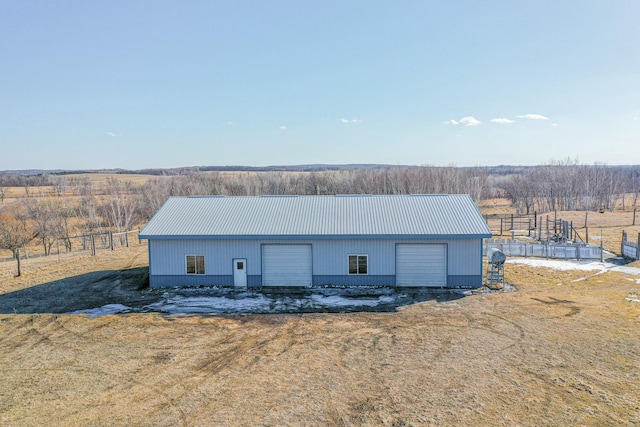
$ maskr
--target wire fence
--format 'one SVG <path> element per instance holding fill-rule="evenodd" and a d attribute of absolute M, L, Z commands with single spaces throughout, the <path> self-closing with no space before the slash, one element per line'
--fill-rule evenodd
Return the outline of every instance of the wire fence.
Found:
<path fill-rule="evenodd" d="M 139 230 L 130 230 L 132 231 L 117 232 L 107 231 L 95 233 L 88 233 L 56 239 L 48 247 L 48 251 L 44 251 L 44 244 L 37 245 L 23 246 L 20 250 L 20 256 L 22 260 L 26 260 L 42 258 L 57 258 L 58 261 L 82 255 L 96 255 L 98 251 L 109 250 L 113 250 L 120 247 L 126 247 L 143 244 L 139 239 Z M 7 257 L 0 257 L 0 262 L 12 261 L 16 259 L 14 255 Z"/>

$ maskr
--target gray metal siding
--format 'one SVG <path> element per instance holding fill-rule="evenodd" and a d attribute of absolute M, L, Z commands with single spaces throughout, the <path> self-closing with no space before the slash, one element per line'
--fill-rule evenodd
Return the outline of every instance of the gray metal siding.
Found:
<path fill-rule="evenodd" d="M 395 275 L 395 246 L 399 243 L 442 243 L 447 245 L 447 259 L 454 261 L 448 263 L 447 275 L 476 275 L 481 270 L 482 250 L 480 239 L 395 239 L 391 240 L 385 239 L 338 239 L 336 240 L 321 240 L 313 241 L 314 269 L 314 274 L 325 275 L 341 275 L 348 274 L 348 262 L 347 258 L 349 254 L 365 254 L 369 255 L 368 264 L 368 275 Z"/>
<path fill-rule="evenodd" d="M 164 275 L 185 274 L 184 256 L 188 254 L 205 254 L 206 274 L 233 275 L 232 258 L 247 258 L 247 275 L 260 275 L 262 270 L 261 263 L 261 243 L 294 244 L 313 244 L 313 273 L 317 275 L 348 275 L 348 254 L 368 254 L 368 275 L 395 275 L 395 245 L 399 243 L 446 243 L 448 250 L 447 256 L 449 260 L 447 274 L 452 275 L 476 275 L 481 272 L 482 249 L 480 239 L 399 239 L 395 240 L 379 239 L 346 239 L 334 240 L 289 239 L 272 241 L 252 240 L 157 240 L 149 241 L 151 274 Z"/>
<path fill-rule="evenodd" d="M 369 239 L 340 239 L 338 240 L 323 240 L 315 241 L 313 245 L 314 249 L 313 253 L 314 257 L 314 274 L 319 275 L 348 275 L 348 256 L 353 254 L 368 255 L 368 275 L 395 275 L 394 259 L 393 252 L 389 253 L 389 248 L 393 248 L 393 241 L 388 241 L 380 239 L 371 240 Z"/>
<path fill-rule="evenodd" d="M 233 280 L 233 276 L 217 275 L 150 275 L 150 287 L 167 287 L 190 286 L 224 286 L 231 287 L 234 285 Z M 261 285 L 261 276 L 247 276 L 247 288 L 259 288 Z"/>
<path fill-rule="evenodd" d="M 313 286 L 329 286 L 333 285 L 338 286 L 395 286 L 395 275 L 313 275 Z"/>
<path fill-rule="evenodd" d="M 152 284 L 155 277 L 165 276 L 178 277 L 196 277 L 185 273 L 185 255 L 192 254 L 205 255 L 206 276 L 228 276 L 231 284 L 233 275 L 233 258 L 247 258 L 248 286 L 260 286 L 262 270 L 261 261 L 261 245 L 266 243 L 299 244 L 312 244 L 314 284 L 330 284 L 341 277 L 346 277 L 344 285 L 354 283 L 363 284 L 368 280 L 374 285 L 391 285 L 387 277 L 395 277 L 395 245 L 401 243 L 442 243 L 447 245 L 447 273 L 449 286 L 464 286 L 450 281 L 454 278 L 456 283 L 462 283 L 464 277 L 477 277 L 482 274 L 482 246 L 481 239 L 339 239 L 335 240 L 315 239 L 282 239 L 278 240 L 149 240 L 150 275 Z M 369 280 L 348 274 L 348 254 L 368 254 L 368 274 L 360 277 L 372 276 Z M 185 282 L 205 280 L 206 279 L 185 279 Z"/>
<path fill-rule="evenodd" d="M 477 288 L 482 286 L 482 274 L 478 275 L 452 275 L 448 276 L 447 281 L 447 286 L 452 287 L 456 287 Z"/>
<path fill-rule="evenodd" d="M 233 286 L 233 277 L 224 275 L 150 275 L 150 287 L 165 287 L 188 286 Z"/>
<path fill-rule="evenodd" d="M 152 267 L 151 274 L 160 275 L 176 275 L 185 274 L 184 257 L 188 254 L 205 256 L 205 270 L 207 275 L 233 275 L 233 258 L 247 258 L 247 275 L 261 275 L 260 260 L 260 245 L 252 241 L 214 240 L 155 240 L 150 242 L 150 263 Z"/>

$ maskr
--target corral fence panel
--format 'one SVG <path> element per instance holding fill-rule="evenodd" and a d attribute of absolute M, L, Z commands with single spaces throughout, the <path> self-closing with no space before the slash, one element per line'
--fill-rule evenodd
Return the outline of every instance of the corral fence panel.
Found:
<path fill-rule="evenodd" d="M 638 241 L 634 242 L 628 240 L 627 232 L 623 231 L 622 237 L 621 252 L 623 256 L 637 260 L 640 259 L 640 232 L 638 235 Z"/>
<path fill-rule="evenodd" d="M 603 255 L 602 247 L 598 246 L 579 244 L 571 244 L 567 243 L 551 244 L 527 242 L 512 240 L 490 239 L 486 239 L 483 244 L 483 255 L 486 255 L 487 251 L 492 248 L 497 248 L 503 252 L 508 256 L 531 257 L 562 259 L 572 259 L 583 260 L 594 259 L 601 260 Z"/>
<path fill-rule="evenodd" d="M 485 221 L 494 235 L 499 235 L 508 234 L 515 235 L 524 235 L 531 236 L 537 227 L 538 221 L 538 217 L 537 213 L 532 214 L 484 214 Z"/>

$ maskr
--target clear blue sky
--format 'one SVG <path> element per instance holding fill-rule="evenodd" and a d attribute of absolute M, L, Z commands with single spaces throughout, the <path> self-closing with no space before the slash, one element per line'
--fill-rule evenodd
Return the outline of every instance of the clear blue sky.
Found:
<path fill-rule="evenodd" d="M 455 165 L 540 164 L 552 159 L 577 158 L 583 163 L 640 164 L 640 1 L 413 1 L 391 2 L 369 1 L 23 1 L 2 1 L 0 18 L 0 170 L 34 168 L 54 169 L 175 167 L 193 165 L 258 165 L 328 163 L 365 163 Z"/>

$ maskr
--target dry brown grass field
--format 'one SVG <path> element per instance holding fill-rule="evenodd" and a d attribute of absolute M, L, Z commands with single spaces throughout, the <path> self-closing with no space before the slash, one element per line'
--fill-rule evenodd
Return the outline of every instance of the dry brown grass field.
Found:
<path fill-rule="evenodd" d="M 447 302 L 429 301 L 400 307 L 397 312 L 380 313 L 196 316 L 171 316 L 151 313 L 112 315 L 90 318 L 85 315 L 61 313 L 107 303 L 131 304 L 149 297 L 148 291 L 137 289 L 147 260 L 144 246 L 109 251 L 45 266 L 21 277 L 0 280 L 0 425 L 145 425 L 149 426 L 270 425 L 375 425 L 400 426 L 439 425 L 640 425 L 640 297 L 640 277 L 611 272 L 559 271 L 514 264 L 507 265 L 507 281 L 515 286 L 514 291 L 477 294 Z"/>
<path fill-rule="evenodd" d="M 79 173 L 77 174 L 72 174 L 64 175 L 67 179 L 74 178 L 82 180 L 87 180 L 93 184 L 104 184 L 110 179 L 115 179 L 124 182 L 129 182 L 135 185 L 142 185 L 151 179 L 156 178 L 156 176 L 144 174 L 133 174 L 135 173 L 128 174 L 106 173 Z"/>
<path fill-rule="evenodd" d="M 547 216 L 552 220 L 556 217 L 573 223 L 574 227 L 578 232 L 582 239 L 586 239 L 587 233 L 585 225 L 588 226 L 588 239 L 590 244 L 599 245 L 601 240 L 605 249 L 613 253 L 621 253 L 621 247 L 622 231 L 626 231 L 629 239 L 637 242 L 640 231 L 640 209 L 636 214 L 636 225 L 633 225 L 634 214 L 632 208 L 627 206 L 625 211 L 620 205 L 617 210 L 604 212 L 564 211 L 541 213 L 543 222 Z M 516 214 L 515 210 L 509 201 L 505 199 L 491 199 L 479 202 L 479 208 L 482 214 Z M 495 238 L 511 238 L 505 222 L 505 228 L 502 236 L 495 234 Z M 489 221 L 494 232 L 499 229 L 498 223 Z"/>
<path fill-rule="evenodd" d="M 45 425 L 146 425 L 150 426 L 269 425 L 375 425 L 398 426 L 445 425 L 560 425 L 640 425 L 640 276 L 618 272 L 563 271 L 508 263 L 505 276 L 514 289 L 509 292 L 483 292 L 446 302 L 432 300 L 399 307 L 396 312 L 378 313 L 222 315 L 173 316 L 156 313 L 108 315 L 94 318 L 68 312 L 111 304 L 143 306 L 157 300 L 159 293 L 140 288 L 145 279 L 148 262 L 145 244 L 70 258 L 44 257 L 24 261 L 25 275 L 15 278 L 15 261 L 0 262 L 0 426 Z M 606 248 L 618 253 L 623 228 L 635 240 L 640 226 L 631 227 L 631 212 L 589 213 L 590 242 L 603 240 Z M 510 213 L 508 202 L 497 200 L 481 204 L 482 213 Z M 558 216 L 582 228 L 585 212 L 558 212 Z"/>

